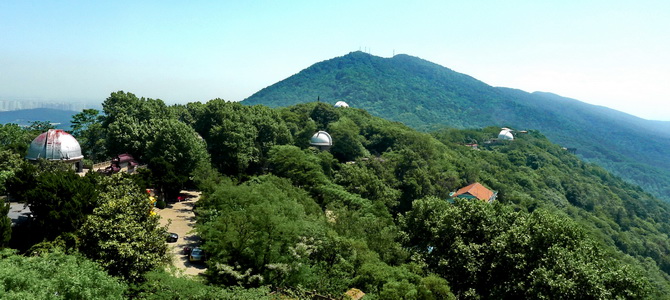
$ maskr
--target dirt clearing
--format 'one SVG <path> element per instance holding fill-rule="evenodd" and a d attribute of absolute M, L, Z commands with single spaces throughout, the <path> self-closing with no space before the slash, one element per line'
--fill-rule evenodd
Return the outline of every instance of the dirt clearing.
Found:
<path fill-rule="evenodd" d="M 156 209 L 157 214 L 161 216 L 160 225 L 166 225 L 170 219 L 170 224 L 167 231 L 177 233 L 179 237 L 176 243 L 169 243 L 169 250 L 172 254 L 172 259 L 173 265 L 188 275 L 198 275 L 202 273 L 206 270 L 206 265 L 202 263 L 191 263 L 188 259 L 188 255 L 183 254 L 183 248 L 187 246 L 192 248 L 199 245 L 200 238 L 191 232 L 195 226 L 195 215 L 193 211 L 194 205 L 199 199 L 201 192 L 187 191 L 182 191 L 182 195 L 186 196 L 184 200 L 179 202 L 171 203 L 164 209 Z"/>

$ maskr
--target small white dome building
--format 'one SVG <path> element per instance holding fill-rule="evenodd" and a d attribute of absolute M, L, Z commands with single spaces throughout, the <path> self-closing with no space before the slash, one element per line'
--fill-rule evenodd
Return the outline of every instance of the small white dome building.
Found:
<path fill-rule="evenodd" d="M 327 132 L 323 131 L 319 131 L 313 135 L 310 140 L 310 145 L 320 150 L 329 150 L 333 143 L 332 142 L 332 138 Z"/>
<path fill-rule="evenodd" d="M 334 106 L 334 107 L 339 108 L 339 107 L 348 108 L 349 106 L 346 102 L 342 101 L 338 101 Z"/>
<path fill-rule="evenodd" d="M 32 141 L 25 158 L 29 160 L 35 161 L 39 159 L 44 159 L 54 161 L 61 161 L 73 164 L 78 172 L 82 171 L 83 166 L 81 161 L 83 157 L 79 143 L 71 134 L 59 129 L 51 129 L 46 132 L 41 134 Z"/>
<path fill-rule="evenodd" d="M 498 140 L 514 140 L 514 137 L 512 133 L 512 130 L 508 128 L 502 128 L 502 129 L 498 136 Z"/>

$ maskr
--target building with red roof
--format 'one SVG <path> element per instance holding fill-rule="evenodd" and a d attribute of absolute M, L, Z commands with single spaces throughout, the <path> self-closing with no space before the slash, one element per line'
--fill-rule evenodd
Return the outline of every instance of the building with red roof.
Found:
<path fill-rule="evenodd" d="M 485 187 L 481 184 L 477 182 L 473 183 L 460 189 L 455 192 L 450 193 L 450 197 L 454 198 L 473 199 L 478 199 L 490 203 L 496 200 L 497 195 L 497 191 L 492 191 Z"/>

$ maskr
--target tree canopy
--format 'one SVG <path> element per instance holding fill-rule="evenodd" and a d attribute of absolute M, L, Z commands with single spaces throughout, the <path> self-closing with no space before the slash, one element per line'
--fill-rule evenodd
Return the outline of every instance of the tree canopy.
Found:
<path fill-rule="evenodd" d="M 7 299 L 125 299 L 124 293 L 127 287 L 124 283 L 109 275 L 96 264 L 79 255 L 68 255 L 61 253 L 49 253 L 38 256 L 27 257 L 15 254 L 11 251 L 2 251 L 0 255 L 0 298 Z"/>
<path fill-rule="evenodd" d="M 152 206 L 146 194 L 129 179 L 125 179 L 118 175 L 103 179 L 109 182 L 103 182 L 104 189 L 99 194 L 99 205 L 87 218 L 76 234 L 80 237 L 79 251 L 87 257 L 103 266 L 110 274 L 121 277 L 130 281 L 137 281 L 141 279 L 143 274 L 167 262 L 167 246 L 165 242 L 166 229 L 159 226 L 159 217 L 152 212 Z"/>
<path fill-rule="evenodd" d="M 418 132 L 404 125 L 374 117 L 357 108 L 335 108 L 323 103 L 308 103 L 280 109 L 243 105 L 215 99 L 206 103 L 166 106 L 161 100 L 139 98 L 128 92 L 113 93 L 103 104 L 103 113 L 77 134 L 94 137 L 96 150 L 108 157 L 130 152 L 148 168 L 131 174 L 77 176 L 65 164 L 43 162 L 24 164 L 13 147 L 0 149 L 8 159 L 0 167 L 0 174 L 7 174 L 8 192 L 34 209 L 32 226 L 38 238 L 21 249 L 38 256 L 59 251 L 83 257 L 132 286 L 125 295 L 145 299 L 190 297 L 170 286 L 183 287 L 192 298 L 263 297 L 270 291 L 286 297 L 308 298 L 317 295 L 336 298 L 352 288 L 363 290 L 369 299 L 543 298 L 661 298 L 670 293 L 670 242 L 670 206 L 597 166 L 586 163 L 534 130 L 506 142 L 495 141 L 500 128 L 438 130 L 430 134 Z M 163 270 L 167 261 L 166 229 L 161 227 L 143 188 L 153 187 L 169 199 L 185 186 L 200 188 L 203 197 L 195 204 L 196 230 L 208 258 L 206 276 L 200 282 L 179 278 Z M 449 193 L 476 181 L 498 194 L 495 203 L 451 199 Z M 335 143 L 329 152 L 310 147 L 309 138 L 317 129 L 330 131 Z M 6 127 L 8 145 L 20 140 L 22 132 Z M 81 116 L 79 126 L 91 120 L 92 111 Z M 480 145 L 477 149 L 463 145 L 475 141 Z"/>
<path fill-rule="evenodd" d="M 571 220 L 538 209 L 529 214 L 498 203 L 491 205 L 482 201 L 457 200 L 454 205 L 439 199 L 430 197 L 413 202 L 413 208 L 401 220 L 407 239 L 407 244 L 421 254 L 429 270 L 446 278 L 462 298 L 477 295 L 486 298 L 505 298 L 546 299 L 558 295 L 565 299 L 645 298 L 649 293 L 650 283 L 642 276 L 642 271 L 629 265 L 609 260 L 610 256 Z"/>

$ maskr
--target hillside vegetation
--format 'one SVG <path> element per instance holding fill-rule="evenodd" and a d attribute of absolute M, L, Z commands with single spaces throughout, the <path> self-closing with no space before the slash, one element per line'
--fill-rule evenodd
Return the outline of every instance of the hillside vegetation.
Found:
<path fill-rule="evenodd" d="M 207 272 L 225 284 L 238 283 L 254 285 L 259 278 L 333 292 L 352 286 L 383 296 L 387 288 L 408 282 L 407 288 L 421 290 L 424 279 L 413 282 L 405 273 L 446 279 L 456 296 L 478 295 L 484 297 L 516 296 L 530 298 L 561 293 L 579 298 L 589 293 L 589 289 L 611 287 L 618 273 L 639 274 L 624 278 L 637 285 L 649 279 L 658 295 L 667 293 L 668 251 L 668 205 L 592 164 L 584 163 L 534 130 L 509 143 L 484 146 L 481 152 L 461 145 L 472 140 L 485 141 L 497 136 L 499 128 L 472 130 L 447 129 L 435 132 L 433 136 L 417 132 L 403 125 L 376 118 L 359 109 L 337 109 L 323 103 L 302 104 L 278 110 L 278 116 L 262 106 L 245 107 L 235 103 L 209 102 L 201 115 L 208 116 L 217 111 L 229 128 L 243 130 L 255 143 L 249 145 L 251 155 L 229 159 L 222 171 L 245 183 L 240 185 L 227 181 L 209 188 L 199 209 L 199 230 L 207 242 L 205 248 L 220 255 L 213 258 L 218 267 Z M 493 205 L 476 202 L 457 202 L 453 206 L 445 200 L 449 192 L 477 180 L 499 192 L 499 202 Z M 333 136 L 334 144 L 330 153 L 308 150 L 308 137 L 318 129 L 325 129 Z M 200 129 L 210 148 L 222 149 L 216 140 L 206 137 L 206 127 Z M 609 269 L 609 257 L 619 261 L 621 269 Z M 595 285 L 572 290 L 583 280 Z M 626 298 L 641 292 L 629 290 Z M 290 181 L 266 176 L 267 172 Z M 338 273 L 339 283 L 331 280 Z M 281 255 L 284 250 L 294 255 Z M 370 255 L 377 258 L 360 260 Z"/>
<path fill-rule="evenodd" d="M 624 113 L 547 93 L 529 93 L 513 89 L 492 87 L 467 75 L 458 73 L 436 64 L 409 55 L 397 55 L 391 58 L 382 58 L 359 52 L 354 52 L 347 55 L 318 63 L 249 97 L 242 102 L 249 105 L 262 104 L 274 107 L 287 106 L 319 100 L 331 103 L 342 100 L 357 108 L 365 109 L 373 115 L 400 122 L 419 130 L 430 131 L 441 127 L 468 128 L 480 128 L 490 126 L 506 126 L 522 130 L 529 129 L 539 130 L 553 142 L 565 147 L 576 148 L 579 156 L 588 161 L 594 162 L 630 182 L 639 185 L 659 198 L 670 201 L 670 140 L 670 122 L 647 121 Z"/>
<path fill-rule="evenodd" d="M 540 131 L 532 131 L 509 142 L 483 143 L 497 136 L 499 128 L 467 129 L 441 129 L 430 134 L 418 132 L 402 124 L 371 116 L 367 111 L 313 102 L 275 109 L 260 105 L 248 106 L 216 99 L 205 103 L 167 106 L 160 100 L 139 98 L 130 93 L 114 92 L 105 102 L 103 116 L 89 110 L 75 117 L 83 127 L 77 132 L 92 148 L 87 151 L 102 159 L 123 151 L 148 164 L 148 170 L 132 175 L 103 177 L 92 174 L 82 178 L 52 164 L 29 165 L 15 159 L 5 165 L 9 191 L 39 211 L 31 228 L 33 243 L 22 247 L 39 256 L 29 261 L 40 266 L 57 259 L 62 266 L 73 269 L 77 258 L 88 271 L 73 275 L 83 283 L 101 278 L 109 298 L 127 297 L 141 299 L 258 299 L 282 296 L 304 299 L 317 294 L 337 298 L 353 287 L 366 293 L 365 299 L 509 299 L 656 299 L 670 296 L 670 245 L 668 241 L 670 213 L 668 204 L 550 142 Z M 153 187 L 168 200 L 175 195 L 173 190 L 195 186 L 203 192 L 196 206 L 196 231 L 208 256 L 206 276 L 201 280 L 173 276 L 165 270 L 165 231 L 149 211 L 143 188 Z M 494 203 L 448 198 L 449 193 L 476 181 L 499 193 Z M 6 282 L 21 272 L 22 256 L 1 251 L 0 264 L 11 266 L 0 278 Z M 335 141 L 329 152 L 309 147 L 309 138 L 318 130 L 327 130 Z M 60 286 L 38 274 L 30 273 L 31 282 L 43 282 L 53 292 L 73 290 L 67 280 Z M 473 140 L 480 141 L 480 151 L 462 145 Z M 6 147 L 4 155 L 16 158 L 17 147 Z M 0 292 L 15 293 L 10 284 L 0 285 Z M 35 283 L 22 296 L 40 293 Z M 4 125 L 0 132 L 15 132 L 16 126 Z M 7 139 L 9 146 L 22 139 Z"/>

